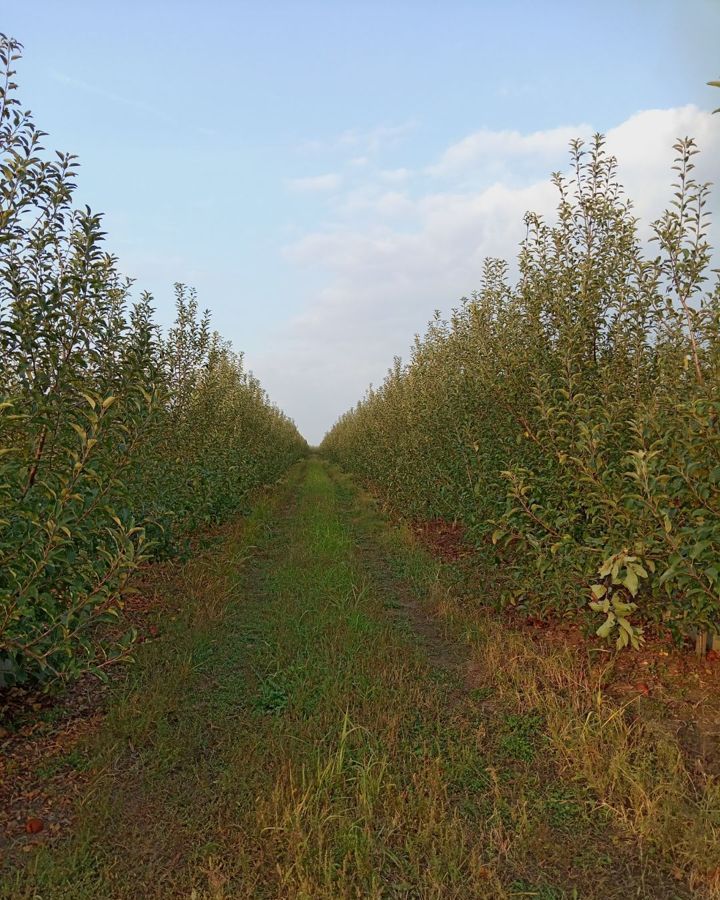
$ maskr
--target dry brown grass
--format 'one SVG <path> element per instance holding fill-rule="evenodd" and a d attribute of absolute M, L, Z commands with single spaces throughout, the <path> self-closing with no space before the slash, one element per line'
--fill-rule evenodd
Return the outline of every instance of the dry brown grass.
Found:
<path fill-rule="evenodd" d="M 670 860 L 675 876 L 700 896 L 720 898 L 720 783 L 715 776 L 690 769 L 679 742 L 643 710 L 644 697 L 638 693 L 622 703 L 605 689 L 614 668 L 612 654 L 593 654 L 585 647 L 564 647 L 513 630 L 481 608 L 459 600 L 438 582 L 432 601 L 439 617 L 450 623 L 454 632 L 463 632 L 470 647 L 469 680 L 478 685 L 494 685 L 495 695 L 518 712 L 540 712 L 555 757 L 565 778 L 586 783 L 615 821 L 638 842 L 638 847 Z"/>

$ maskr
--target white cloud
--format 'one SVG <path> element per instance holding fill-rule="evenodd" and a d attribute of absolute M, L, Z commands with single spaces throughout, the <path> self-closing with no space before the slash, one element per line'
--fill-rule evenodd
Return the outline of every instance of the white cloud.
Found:
<path fill-rule="evenodd" d="M 619 175 L 629 197 L 633 202 L 637 214 L 647 223 L 658 217 L 672 199 L 674 175 L 671 170 L 676 154 L 673 146 L 679 138 L 689 136 L 694 138 L 700 152 L 694 159 L 696 170 L 694 174 L 699 181 L 713 181 L 720 170 L 720 116 L 713 116 L 693 105 L 667 110 L 656 109 L 639 112 L 606 133 L 607 149 L 618 158 Z M 713 193 L 712 203 L 716 212 L 720 213 L 720 184 Z"/>
<path fill-rule="evenodd" d="M 336 173 L 329 173 L 321 175 L 295 178 L 289 181 L 289 186 L 292 190 L 300 192 L 324 192 L 337 190 L 340 186 L 342 182 L 341 176 Z"/>
<path fill-rule="evenodd" d="M 397 144 L 405 138 L 416 126 L 412 120 L 403 123 L 392 125 L 382 125 L 369 129 L 348 129 L 339 134 L 326 139 L 319 139 L 306 141 L 298 148 L 302 151 L 317 153 L 330 153 L 340 151 L 354 151 L 357 155 L 355 159 L 377 154 L 380 150 Z"/>
<path fill-rule="evenodd" d="M 414 195 L 386 190 L 382 172 L 341 199 L 337 209 L 346 217 L 309 233 L 286 249 L 287 259 L 326 282 L 324 288 L 306 301 L 304 308 L 275 339 L 273 349 L 252 361 L 273 398 L 290 413 L 311 442 L 319 440 L 335 418 L 361 398 L 369 382 L 379 383 L 396 354 L 406 354 L 415 331 L 423 331 L 435 308 L 448 312 L 458 299 L 478 286 L 484 257 L 497 255 L 513 261 L 524 233 L 523 216 L 530 209 L 553 219 L 557 197 L 546 173 L 567 168 L 567 144 L 572 137 L 592 132 L 586 125 L 524 135 L 514 132 L 481 132 L 449 148 L 441 158 L 448 189 L 439 191 L 435 177 L 413 174 Z M 619 156 L 619 174 L 642 219 L 659 214 L 672 197 L 672 144 L 679 135 L 694 134 L 702 151 L 698 158 L 698 175 L 703 179 L 720 167 L 720 119 L 691 106 L 679 109 L 642 111 L 608 132 L 607 148 Z M 467 188 L 467 172 L 475 165 L 494 166 L 503 174 L 491 182 Z M 546 177 L 522 167 L 523 160 L 540 158 Z M 714 210 L 719 211 L 717 194 L 713 199 Z"/>
<path fill-rule="evenodd" d="M 375 184 L 358 188 L 348 192 L 339 205 L 339 210 L 345 217 L 364 212 L 375 214 L 383 217 L 397 217 L 411 215 L 415 212 L 415 205 L 408 195 L 399 191 L 385 190 Z"/>
<path fill-rule="evenodd" d="M 412 175 L 411 169 L 405 168 L 396 168 L 398 169 L 384 170 L 380 171 L 379 176 L 382 180 L 387 182 L 396 183 L 407 181 Z"/>
<path fill-rule="evenodd" d="M 427 168 L 428 174 L 439 176 L 455 175 L 489 164 L 511 164 L 522 158 L 529 158 L 539 165 L 548 165 L 556 169 L 563 167 L 559 164 L 564 160 L 568 145 L 573 138 L 590 136 L 592 132 L 590 125 L 580 124 L 524 134 L 517 131 L 494 131 L 483 129 L 468 136 L 447 148 L 437 163 Z"/>

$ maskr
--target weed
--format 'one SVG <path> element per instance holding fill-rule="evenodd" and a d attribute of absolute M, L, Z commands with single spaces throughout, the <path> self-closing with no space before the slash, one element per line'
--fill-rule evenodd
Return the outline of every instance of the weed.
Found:
<path fill-rule="evenodd" d="M 253 708 L 262 713 L 271 714 L 279 714 L 287 709 L 289 702 L 289 696 L 286 687 L 279 683 L 276 676 L 269 676 L 261 682 L 259 693 L 253 704 Z"/>
<path fill-rule="evenodd" d="M 521 715 L 508 715 L 502 724 L 503 730 L 500 736 L 499 743 L 500 751 L 511 759 L 528 763 L 532 762 L 535 756 L 537 746 L 542 737 L 542 718 L 534 714 L 523 714 Z"/>

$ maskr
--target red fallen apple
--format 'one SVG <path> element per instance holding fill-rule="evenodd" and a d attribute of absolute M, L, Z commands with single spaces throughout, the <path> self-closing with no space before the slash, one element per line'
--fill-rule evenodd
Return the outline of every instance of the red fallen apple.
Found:
<path fill-rule="evenodd" d="M 36 834 L 42 831 L 44 827 L 43 821 L 40 818 L 32 817 L 27 820 L 26 824 L 25 829 L 28 834 Z"/>

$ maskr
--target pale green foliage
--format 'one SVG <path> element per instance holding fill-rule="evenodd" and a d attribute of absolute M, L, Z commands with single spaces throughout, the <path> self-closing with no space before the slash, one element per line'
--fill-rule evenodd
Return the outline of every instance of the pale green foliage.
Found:
<path fill-rule="evenodd" d="M 631 625 L 627 617 L 637 609 L 637 604 L 630 600 L 637 595 L 641 578 L 648 578 L 648 572 L 639 559 L 624 550 L 603 561 L 597 573 L 603 581 L 592 585 L 590 589 L 593 600 L 589 603 L 592 610 L 606 614 L 606 620 L 597 630 L 598 636 L 606 638 L 617 630 L 617 648 L 621 649 L 630 643 L 636 650 L 643 641 L 642 628 Z M 648 560 L 648 567 L 654 572 L 654 562 Z"/>
<path fill-rule="evenodd" d="M 526 215 L 527 235 L 520 252 L 518 284 L 510 286 L 504 261 L 487 260 L 480 289 L 444 322 L 436 315 L 423 339 L 417 339 L 409 365 L 394 364 L 383 385 L 339 421 L 323 442 L 328 453 L 367 481 L 408 517 L 442 517 L 463 522 L 487 555 L 486 563 L 501 566 L 506 575 L 503 602 L 561 615 L 586 614 L 589 588 L 604 559 L 626 560 L 620 583 L 610 576 L 598 612 L 607 613 L 602 633 L 636 645 L 642 632 L 626 618 L 631 614 L 675 628 L 720 626 L 720 289 L 711 272 L 705 207 L 708 189 L 693 179 L 694 142 L 688 139 L 677 142 L 676 182 L 668 211 L 653 225 L 657 256 L 643 252 L 630 204 L 616 179 L 616 164 L 598 135 L 588 148 L 578 141 L 571 148 L 571 175 L 553 177 L 559 196 L 557 220 L 552 226 L 533 214 Z"/>
<path fill-rule="evenodd" d="M 113 624 L 129 577 L 150 554 L 169 549 L 194 526 L 218 520 L 237 508 L 253 487 L 276 478 L 305 448 L 292 423 L 271 406 L 255 379 L 243 371 L 240 358 L 210 330 L 207 316 L 198 321 L 195 298 L 178 285 L 177 322 L 164 340 L 152 320 L 151 298 L 144 294 L 134 306 L 129 306 L 129 283 L 118 274 L 114 258 L 104 251 L 100 216 L 71 207 L 76 164 L 72 155 L 43 156 L 42 135 L 15 99 L 12 68 L 22 49 L 17 43 L 0 35 L 0 61 L 6 76 L 0 84 L 0 527 L 0 682 L 71 677 L 89 668 L 98 671 L 128 651 L 134 636 Z"/>

